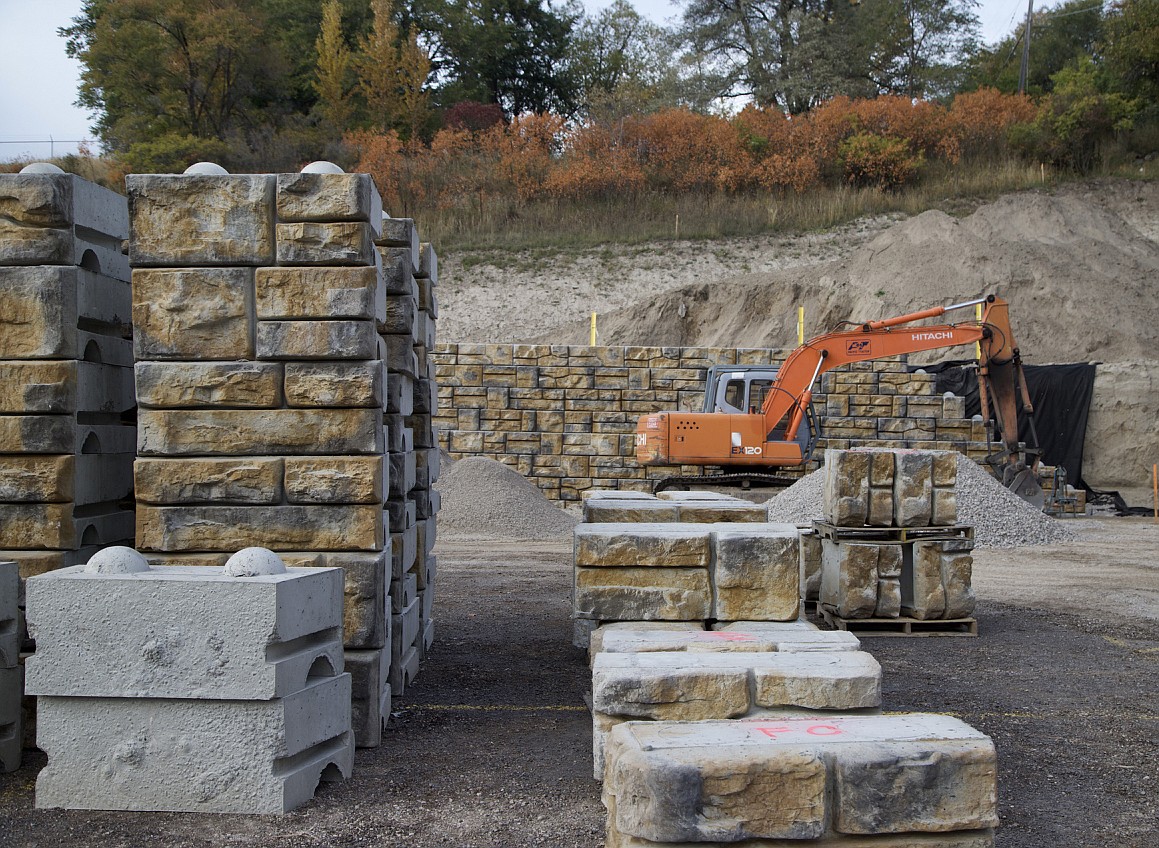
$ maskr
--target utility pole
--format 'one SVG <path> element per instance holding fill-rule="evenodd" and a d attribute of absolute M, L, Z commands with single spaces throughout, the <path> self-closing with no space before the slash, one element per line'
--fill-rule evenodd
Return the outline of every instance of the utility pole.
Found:
<path fill-rule="evenodd" d="M 1033 11 L 1033 0 L 1028 0 L 1028 10 L 1025 24 L 1023 40 L 1023 48 L 1020 67 L 1018 94 L 1025 94 L 1028 74 L 1031 27 L 1031 22 Z"/>

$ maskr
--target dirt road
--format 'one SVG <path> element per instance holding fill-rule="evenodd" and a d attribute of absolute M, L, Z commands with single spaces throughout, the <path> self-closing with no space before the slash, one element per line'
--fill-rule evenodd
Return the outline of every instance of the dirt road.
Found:
<path fill-rule="evenodd" d="M 385 846 L 499 848 L 601 846 L 604 815 L 590 770 L 590 717 L 582 701 L 589 677 L 584 655 L 569 644 L 570 543 L 564 538 L 545 542 L 458 539 L 439 541 L 438 639 L 418 682 L 396 701 L 394 723 L 381 749 L 358 752 L 353 779 L 323 789 L 316 801 L 284 817 L 262 817 L 33 811 L 32 781 L 44 758 L 36 754 L 17 775 L 0 776 L 0 841 L 5 847 L 102 845 L 121 846 Z M 978 552 L 975 583 L 980 597 L 978 638 L 868 638 L 863 642 L 884 666 L 885 709 L 949 711 L 993 736 L 1000 754 L 1000 829 L 996 843 L 1003 848 L 1039 848 L 1043 846 L 1153 848 L 1159 840 L 1159 531 L 1144 521 L 1093 522 L 1091 539 L 1063 546 Z"/>

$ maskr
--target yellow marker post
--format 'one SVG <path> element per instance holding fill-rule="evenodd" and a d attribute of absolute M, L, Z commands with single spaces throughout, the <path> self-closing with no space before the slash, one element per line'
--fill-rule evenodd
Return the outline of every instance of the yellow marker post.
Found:
<path fill-rule="evenodd" d="M 597 342 L 597 312 L 591 312 L 590 331 L 590 345 L 594 347 Z"/>
<path fill-rule="evenodd" d="M 982 304 L 977 304 L 975 308 L 977 321 L 981 323 L 983 315 L 983 311 Z M 976 342 L 976 359 L 980 361 L 981 359 L 981 349 L 980 342 Z"/>
<path fill-rule="evenodd" d="M 798 344 L 801 345 L 804 343 L 804 307 L 799 305 L 798 312 L 797 328 L 798 340 Z"/>

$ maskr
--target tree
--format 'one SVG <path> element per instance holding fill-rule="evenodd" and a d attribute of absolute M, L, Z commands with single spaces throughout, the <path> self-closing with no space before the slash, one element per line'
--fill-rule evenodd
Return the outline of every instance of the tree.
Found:
<path fill-rule="evenodd" d="M 881 0 L 873 4 L 864 4 L 862 31 L 870 34 L 877 44 L 868 56 L 868 75 L 880 92 L 923 98 L 948 95 L 956 88 L 960 71 L 968 56 L 977 49 L 978 20 L 975 12 L 977 0 Z"/>
<path fill-rule="evenodd" d="M 393 17 L 389 0 L 372 0 L 373 21 L 371 31 L 363 38 L 355 64 L 359 78 L 359 88 L 365 101 L 368 119 L 372 128 L 382 130 L 396 129 L 406 139 L 417 140 L 430 112 L 426 87 L 431 69 L 429 57 L 417 41 L 417 36 L 401 32 Z"/>
<path fill-rule="evenodd" d="M 1117 0 L 1107 21 L 1105 51 L 1107 68 L 1127 93 L 1145 100 L 1153 107 L 1159 104 L 1159 2 L 1155 0 Z"/>
<path fill-rule="evenodd" d="M 350 87 L 350 79 L 352 71 L 352 55 L 342 35 L 342 13 L 340 0 L 327 0 L 323 7 L 321 29 L 315 44 L 317 54 L 316 77 L 313 86 L 318 98 L 318 107 L 325 120 L 341 132 L 349 128 L 354 111 Z"/>

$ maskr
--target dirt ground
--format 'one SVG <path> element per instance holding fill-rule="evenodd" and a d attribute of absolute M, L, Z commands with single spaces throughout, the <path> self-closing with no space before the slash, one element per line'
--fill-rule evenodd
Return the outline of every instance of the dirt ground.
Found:
<path fill-rule="evenodd" d="M 566 537 L 540 542 L 463 538 L 439 541 L 438 639 L 417 683 L 395 702 L 395 716 L 382 748 L 357 752 L 353 779 L 323 788 L 314 802 L 282 818 L 33 810 L 33 783 L 44 757 L 33 754 L 18 774 L 0 776 L 0 842 L 4 847 L 97 845 L 120 846 L 462 846 L 471 848 L 549 846 L 594 848 L 602 844 L 603 813 L 597 784 L 590 777 L 590 718 L 583 701 L 589 677 L 584 655 L 569 644 L 570 541 Z M 1089 539 L 1061 546 L 979 551 L 976 560 L 979 638 L 866 638 L 863 645 L 883 663 L 885 709 L 950 712 L 993 736 L 1000 754 L 1000 828 L 996 842 L 1003 848 L 1114 846 L 1118 848 L 1153 848 L 1159 841 L 1159 529 L 1145 519 L 1089 521 Z"/>

